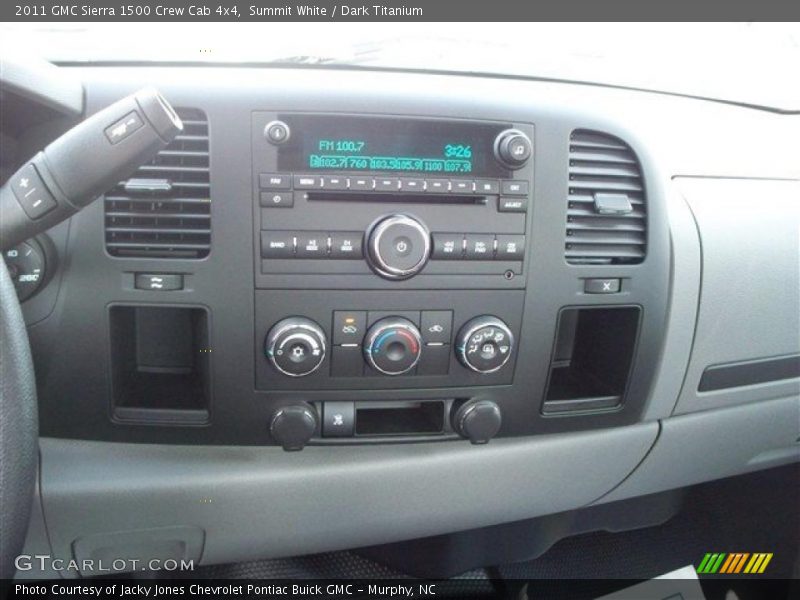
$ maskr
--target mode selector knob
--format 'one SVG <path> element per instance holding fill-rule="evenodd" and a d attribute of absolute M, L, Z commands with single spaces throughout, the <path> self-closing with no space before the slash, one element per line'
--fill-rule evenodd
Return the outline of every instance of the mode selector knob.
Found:
<path fill-rule="evenodd" d="M 378 321 L 368 330 L 364 345 L 364 353 L 365 359 L 372 368 L 386 375 L 400 375 L 409 371 L 418 363 L 421 353 L 421 337 L 419 331 L 415 325 L 406 319 L 397 317 L 389 317 Z"/>
<path fill-rule="evenodd" d="M 506 166 L 515 169 L 519 169 L 527 163 L 532 154 L 532 144 L 527 135 L 518 130 L 511 129 L 501 132 L 496 138 L 494 147 L 496 158 Z"/>
<path fill-rule="evenodd" d="M 385 217 L 374 224 L 367 233 L 367 258 L 372 268 L 380 275 L 388 279 L 406 279 L 418 273 L 425 265 L 430 255 L 430 233 L 424 225 L 413 217 L 398 214 Z"/>
<path fill-rule="evenodd" d="M 316 370 L 324 360 L 326 349 L 325 334 L 319 325 L 310 319 L 299 317 L 290 317 L 275 324 L 267 335 L 265 342 L 265 354 L 274 367 L 283 374 L 294 377 L 306 376 Z"/>
<path fill-rule="evenodd" d="M 514 340 L 512 332 L 504 322 L 496 317 L 487 315 L 475 318 L 466 323 L 459 332 L 456 350 L 459 360 L 466 368 L 479 373 L 491 373 L 500 369 L 509 361 L 514 348 Z"/>

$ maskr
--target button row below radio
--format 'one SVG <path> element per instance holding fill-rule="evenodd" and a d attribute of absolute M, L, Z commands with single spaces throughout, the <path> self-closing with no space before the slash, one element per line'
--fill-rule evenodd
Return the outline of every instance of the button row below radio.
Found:
<path fill-rule="evenodd" d="M 525 235 L 502 234 L 464 234 L 432 233 L 433 242 L 432 259 L 445 260 L 523 260 L 525 249 Z"/>
<path fill-rule="evenodd" d="M 363 258 L 362 244 L 363 232 L 337 232 L 289 231 L 261 231 L 261 258 L 306 258 L 359 259 Z"/>
<path fill-rule="evenodd" d="M 324 189 L 331 190 L 383 191 L 417 193 L 421 192 L 438 193 L 498 195 L 501 191 L 508 195 L 526 195 L 528 191 L 528 182 L 523 180 L 488 180 L 392 177 L 368 177 L 333 175 L 297 175 L 274 173 L 260 173 L 259 178 L 259 187 L 263 190 L 287 191 L 292 189 L 299 190 Z M 265 200 L 271 196 L 261 193 L 262 205 L 269 205 Z"/>

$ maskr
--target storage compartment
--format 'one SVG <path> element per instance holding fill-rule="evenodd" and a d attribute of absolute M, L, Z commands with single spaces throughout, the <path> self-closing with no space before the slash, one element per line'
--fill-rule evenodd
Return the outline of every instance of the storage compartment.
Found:
<path fill-rule="evenodd" d="M 435 434 L 444 432 L 445 418 L 445 403 L 441 401 L 424 401 L 420 402 L 405 402 L 356 404 L 355 411 L 355 432 L 357 436 L 381 436 Z"/>
<path fill-rule="evenodd" d="M 583 307 L 563 309 L 559 316 L 556 339 L 545 399 L 542 409 L 544 414 L 609 410 L 621 405 L 629 378 L 637 339 L 641 309 L 637 307 Z"/>
<path fill-rule="evenodd" d="M 192 307 L 130 306 L 113 306 L 109 311 L 112 361 L 113 415 L 116 420 L 127 421 L 174 423 L 207 423 L 210 397 L 208 314 L 205 309 Z"/>

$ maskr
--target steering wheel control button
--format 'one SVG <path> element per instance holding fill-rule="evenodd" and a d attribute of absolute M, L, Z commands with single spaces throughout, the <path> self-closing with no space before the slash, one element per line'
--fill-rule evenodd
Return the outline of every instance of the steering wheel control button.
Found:
<path fill-rule="evenodd" d="M 365 311 L 334 311 L 333 316 L 333 344 L 337 345 L 348 344 L 353 344 L 360 345 L 364 337 L 366 331 L 367 315 Z"/>
<path fill-rule="evenodd" d="M 478 373 L 492 373 L 503 367 L 508 361 L 513 351 L 514 343 L 513 335 L 508 327 L 502 320 L 492 316 L 482 316 L 471 320 L 462 327 L 459 333 L 456 349 L 457 355 L 461 363 L 467 368 Z"/>
<path fill-rule="evenodd" d="M 30 219 L 38 219 L 57 207 L 57 202 L 44 183 L 33 164 L 29 164 L 15 174 L 11 182 L 12 189 L 21 207 Z"/>
<path fill-rule="evenodd" d="M 619 293 L 621 289 L 621 279 L 617 278 L 593 278 L 584 280 L 584 292 L 588 294 L 612 294 Z"/>
<path fill-rule="evenodd" d="M 496 235 L 497 245 L 495 258 L 498 260 L 509 260 L 520 261 L 524 259 L 525 245 L 525 235 Z"/>
<path fill-rule="evenodd" d="M 273 415 L 270 421 L 270 433 L 273 440 L 287 451 L 297 451 L 302 450 L 315 434 L 318 426 L 318 416 L 313 407 L 304 403 L 280 408 Z"/>
<path fill-rule="evenodd" d="M 292 317 L 278 322 L 270 331 L 265 342 L 265 352 L 267 357 L 277 370 L 288 376 L 299 377 L 307 375 L 315 371 L 324 360 L 326 349 L 325 335 L 323 330 L 314 322 L 309 319 L 298 317 Z"/>
<path fill-rule="evenodd" d="M 322 433 L 323 437 L 353 437 L 355 428 L 355 406 L 354 402 L 334 402 L 323 402 L 323 416 Z"/>
<path fill-rule="evenodd" d="M 359 259 L 363 258 L 363 251 L 362 247 L 363 237 L 363 232 L 333 232 L 331 236 L 330 257 L 336 259 Z"/>
<path fill-rule="evenodd" d="M 388 279 L 406 279 L 418 273 L 425 265 L 430 255 L 430 234 L 426 227 L 414 218 L 403 215 L 392 215 L 378 222 L 369 232 L 368 253 L 369 262 L 373 269 L 380 275 Z"/>
<path fill-rule="evenodd" d="M 421 336 L 416 326 L 406 319 L 389 317 L 376 322 L 368 331 L 364 347 L 364 353 L 367 363 L 375 370 L 386 375 L 400 375 L 411 371 L 416 365 L 420 358 L 422 350 Z"/>
<path fill-rule="evenodd" d="M 465 247 L 465 254 L 464 258 L 468 260 L 493 260 L 494 256 L 494 249 L 495 235 L 468 234 L 465 237 L 466 242 Z"/>
<path fill-rule="evenodd" d="M 260 206 L 264 208 L 291 208 L 294 204 L 294 198 L 292 192 L 260 192 Z"/>
<path fill-rule="evenodd" d="M 182 274 L 153 274 L 137 273 L 135 277 L 135 288 L 139 290 L 160 291 L 174 291 L 183 289 L 184 283 Z"/>
<path fill-rule="evenodd" d="M 277 231 L 261 231 L 261 254 L 262 258 L 292 258 L 294 254 L 294 236 L 291 232 Z"/>
<path fill-rule="evenodd" d="M 274 145 L 279 145 L 284 143 L 289 140 L 291 133 L 289 126 L 285 123 L 281 121 L 272 121 L 265 126 L 264 133 L 267 140 Z"/>
<path fill-rule="evenodd" d="M 441 344 L 450 344 L 452 331 L 452 311 L 422 311 L 420 326 L 423 343 L 428 344 L 434 343 Z"/>
<path fill-rule="evenodd" d="M 495 144 L 495 155 L 498 161 L 504 165 L 513 169 L 519 169 L 527 163 L 532 154 L 532 144 L 529 138 L 523 132 L 516 130 L 510 129 L 500 133 L 496 139 Z"/>

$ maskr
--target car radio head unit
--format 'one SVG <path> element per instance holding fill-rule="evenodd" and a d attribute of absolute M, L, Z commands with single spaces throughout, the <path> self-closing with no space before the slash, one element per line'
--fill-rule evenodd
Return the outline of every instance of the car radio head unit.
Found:
<path fill-rule="evenodd" d="M 279 136 L 285 125 L 285 141 L 278 144 L 278 171 L 301 172 L 356 172 L 411 173 L 431 175 L 463 175 L 476 177 L 509 178 L 512 170 L 495 158 L 495 140 L 509 125 L 484 123 L 322 115 L 279 114 L 277 119 L 266 128 Z"/>

